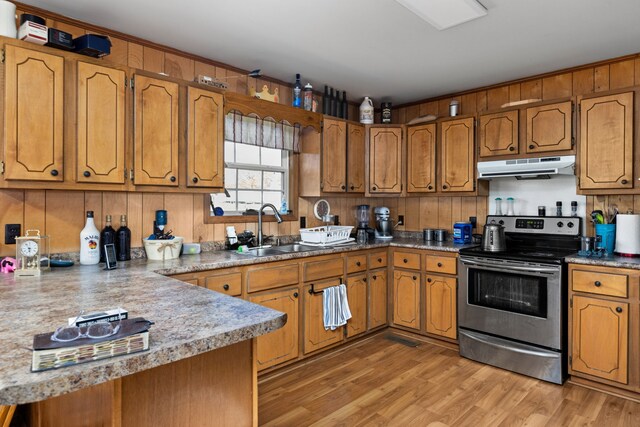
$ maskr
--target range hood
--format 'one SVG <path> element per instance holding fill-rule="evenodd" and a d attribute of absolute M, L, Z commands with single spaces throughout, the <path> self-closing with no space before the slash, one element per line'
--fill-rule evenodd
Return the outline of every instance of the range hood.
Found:
<path fill-rule="evenodd" d="M 508 177 L 516 177 L 516 179 L 542 179 L 549 178 L 553 175 L 575 175 L 575 156 L 571 156 L 555 156 L 534 158 L 479 162 L 477 163 L 478 173 L 478 179 L 488 179 Z"/>

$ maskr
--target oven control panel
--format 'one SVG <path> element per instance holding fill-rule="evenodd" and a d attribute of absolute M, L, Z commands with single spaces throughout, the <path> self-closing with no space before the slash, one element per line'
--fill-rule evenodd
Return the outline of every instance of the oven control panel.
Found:
<path fill-rule="evenodd" d="M 529 217 L 525 216 L 505 216 L 487 215 L 487 223 L 496 223 L 505 226 L 505 232 L 518 233 L 555 234 L 573 236 L 581 236 L 581 218 L 577 217 L 541 217 L 533 216 Z"/>

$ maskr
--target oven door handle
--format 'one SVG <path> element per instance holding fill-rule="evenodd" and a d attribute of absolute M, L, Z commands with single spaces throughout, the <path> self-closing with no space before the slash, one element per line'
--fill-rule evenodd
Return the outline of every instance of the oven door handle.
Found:
<path fill-rule="evenodd" d="M 468 265 L 488 268 L 495 267 L 506 270 L 529 272 L 546 273 L 558 273 L 561 269 L 558 267 L 548 267 L 528 265 L 529 266 L 522 266 L 506 265 L 502 263 L 494 263 L 484 260 L 481 262 L 476 261 L 470 258 L 460 256 L 459 259 L 463 264 Z"/>
<path fill-rule="evenodd" d="M 460 334 L 464 335 L 470 339 L 480 342 L 489 346 L 514 352 L 533 356 L 549 358 L 557 358 L 559 355 L 547 352 L 537 351 L 532 349 L 528 346 L 522 345 L 516 342 L 512 342 L 506 345 L 501 340 L 482 334 L 478 334 L 468 330 L 459 330 Z"/>

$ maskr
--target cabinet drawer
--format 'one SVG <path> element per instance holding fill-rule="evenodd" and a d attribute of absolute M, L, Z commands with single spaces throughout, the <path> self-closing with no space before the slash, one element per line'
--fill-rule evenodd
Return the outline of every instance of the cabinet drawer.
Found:
<path fill-rule="evenodd" d="M 367 255 L 352 255 L 347 257 L 347 271 L 349 274 L 352 273 L 364 271 L 367 269 Z"/>
<path fill-rule="evenodd" d="M 344 266 L 343 257 L 317 261 L 311 261 L 303 263 L 303 277 L 305 282 L 334 277 L 342 276 L 344 273 Z"/>
<path fill-rule="evenodd" d="M 242 276 L 240 272 L 234 272 L 236 273 L 231 273 L 208 276 L 204 278 L 204 286 L 208 289 L 227 294 L 233 296 L 237 296 L 241 294 L 241 288 Z"/>
<path fill-rule="evenodd" d="M 614 274 L 591 271 L 573 270 L 572 275 L 572 290 L 578 292 L 582 292 L 626 298 L 628 295 L 628 276 L 624 274 Z"/>
<path fill-rule="evenodd" d="M 388 260 L 388 256 L 386 250 L 385 252 L 381 252 L 373 253 L 369 255 L 369 268 L 371 269 L 382 268 L 387 266 Z"/>
<path fill-rule="evenodd" d="M 403 252 L 398 251 L 393 253 L 393 259 L 394 267 L 412 269 L 419 270 L 421 267 L 420 257 L 421 258 L 420 254 L 415 253 Z"/>
<path fill-rule="evenodd" d="M 281 265 L 269 267 L 261 267 L 253 269 L 247 272 L 247 291 L 251 292 L 278 287 L 295 284 L 299 283 L 299 270 L 297 262 L 286 265 Z"/>
<path fill-rule="evenodd" d="M 426 260 L 426 270 L 428 271 L 449 274 L 453 275 L 457 274 L 457 259 L 454 257 L 450 257 L 431 255 L 427 255 Z"/>

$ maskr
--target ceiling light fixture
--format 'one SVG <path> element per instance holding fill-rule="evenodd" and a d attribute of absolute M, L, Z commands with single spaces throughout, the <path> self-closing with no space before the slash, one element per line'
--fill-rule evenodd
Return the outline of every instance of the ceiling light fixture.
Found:
<path fill-rule="evenodd" d="M 400 4 L 405 7 L 418 16 L 432 25 L 439 30 L 443 30 L 481 17 L 487 15 L 487 9 L 476 0 L 395 0 Z"/>

